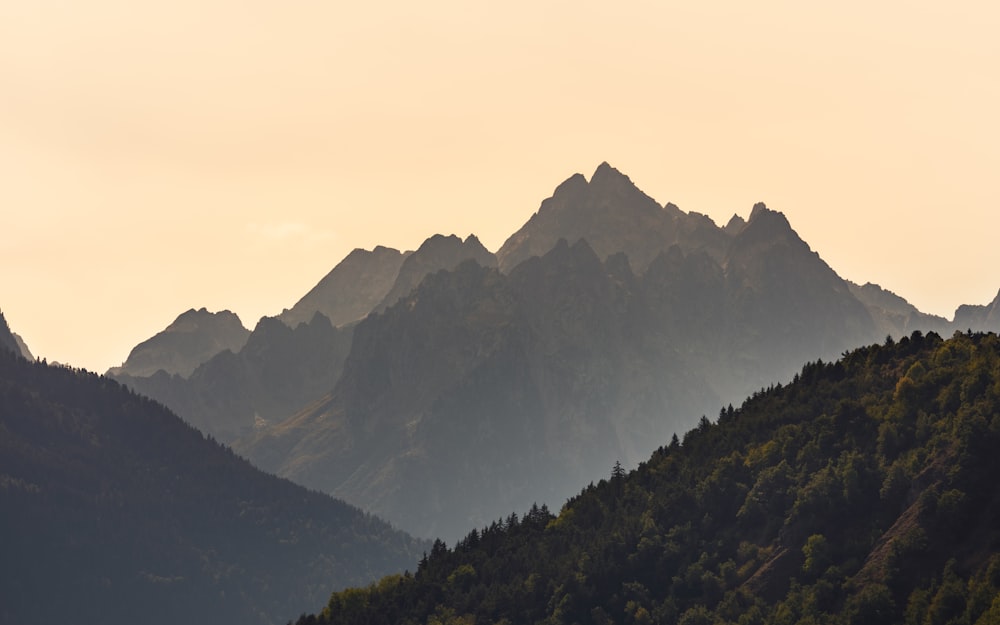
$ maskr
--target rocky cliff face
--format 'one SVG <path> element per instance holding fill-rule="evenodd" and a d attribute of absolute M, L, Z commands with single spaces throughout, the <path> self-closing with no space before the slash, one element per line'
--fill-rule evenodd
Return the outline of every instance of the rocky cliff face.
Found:
<path fill-rule="evenodd" d="M 214 313 L 202 308 L 198 310 L 191 309 L 182 314 L 164 330 L 135 346 L 122 366 L 109 369 L 108 375 L 150 376 L 161 370 L 166 373 L 187 377 L 200 365 L 224 350 L 239 351 L 251 333 L 242 324 L 237 315 L 227 310 Z"/>
<path fill-rule="evenodd" d="M 362 319 L 382 301 L 393 287 L 403 263 L 410 253 L 380 246 L 371 250 L 355 249 L 337 265 L 314 287 L 291 308 L 281 313 L 278 318 L 291 327 L 310 321 L 316 312 L 323 314 L 336 326 L 342 326 Z"/>

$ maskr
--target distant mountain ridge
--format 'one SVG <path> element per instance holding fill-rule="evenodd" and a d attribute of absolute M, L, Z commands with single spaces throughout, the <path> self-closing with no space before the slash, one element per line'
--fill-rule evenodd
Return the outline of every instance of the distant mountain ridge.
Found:
<path fill-rule="evenodd" d="M 138 377 L 151 376 L 162 370 L 166 373 L 187 377 L 200 365 L 224 350 L 239 351 L 245 343 L 250 333 L 242 324 L 238 316 L 227 310 L 214 313 L 202 308 L 197 310 L 191 309 L 183 313 L 165 329 L 133 348 L 127 359 L 121 366 L 110 369 L 107 374 L 114 376 L 126 375 Z"/>
<path fill-rule="evenodd" d="M 415 252 L 403 252 L 379 246 L 372 251 L 355 250 L 292 308 L 273 318 L 264 317 L 244 340 L 245 346 L 214 352 L 188 375 L 158 370 L 151 374 L 133 374 L 125 367 L 109 371 L 110 376 L 167 405 L 190 423 L 228 443 L 258 428 L 302 409 L 332 389 L 338 378 L 350 347 L 355 322 L 366 315 L 380 311 L 409 292 L 428 274 L 453 268 L 469 259 L 489 267 L 497 265 L 495 257 L 472 234 L 463 240 L 454 235 L 435 235 L 426 240 Z M 176 334 L 167 330 L 132 351 L 150 351 L 142 346 Z M 324 311 L 333 313 L 341 323 L 327 317 Z M 307 321 L 300 321 L 306 313 L 311 315 Z"/>
<path fill-rule="evenodd" d="M 248 434 L 272 420 L 278 420 L 305 406 L 332 388 L 339 376 L 350 348 L 352 333 L 351 328 L 337 328 L 318 311 L 310 321 L 291 328 L 277 318 L 262 317 L 239 351 L 222 350 L 201 365 L 188 377 L 159 371 L 151 376 L 133 376 L 125 374 L 109 374 L 115 379 L 165 404 L 188 422 L 226 443 Z"/>

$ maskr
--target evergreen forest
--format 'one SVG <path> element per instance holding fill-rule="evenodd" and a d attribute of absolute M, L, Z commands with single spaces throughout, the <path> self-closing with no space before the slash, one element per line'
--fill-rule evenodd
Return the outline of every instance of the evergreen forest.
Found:
<path fill-rule="evenodd" d="M 631 473 L 611 466 L 608 478 L 584 488 L 555 514 L 542 505 L 473 530 L 451 547 L 438 540 L 412 572 L 388 576 L 369 586 L 335 592 L 322 612 L 297 618 L 298 625 L 394 623 L 416 625 L 624 624 L 735 625 L 983 625 L 1000 623 L 1000 353 L 1000 339 L 994 334 L 956 333 L 951 339 L 917 333 L 852 351 L 836 362 L 811 361 L 789 384 L 760 389 L 737 408 L 729 407 L 663 446 Z"/>

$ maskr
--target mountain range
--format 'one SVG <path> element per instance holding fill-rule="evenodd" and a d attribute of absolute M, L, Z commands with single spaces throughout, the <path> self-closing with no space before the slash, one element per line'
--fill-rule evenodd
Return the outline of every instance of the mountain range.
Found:
<path fill-rule="evenodd" d="M 242 350 L 217 353 L 186 377 L 168 372 L 116 378 L 172 407 L 189 422 L 231 444 L 256 465 L 359 505 L 418 535 L 450 537 L 535 501 L 559 502 L 619 460 L 633 466 L 675 432 L 773 382 L 789 379 L 804 360 L 834 358 L 853 347 L 912 332 L 996 329 L 998 304 L 961 307 L 954 322 L 924 314 L 881 286 L 843 281 L 796 233 L 783 215 L 758 202 L 745 220 L 737 215 L 721 228 L 705 216 L 656 203 L 613 167 L 603 163 L 588 180 L 578 173 L 564 182 L 494 256 L 474 238 L 433 236 L 412 254 L 384 248 L 353 252 L 300 301 L 276 319 L 262 319 Z"/>
<path fill-rule="evenodd" d="M 56 623 L 283 623 L 312 606 L 321 606 L 334 588 L 367 583 L 380 576 L 413 567 L 428 545 L 351 506 L 258 470 L 154 402 L 105 377 L 79 370 L 27 361 L 18 354 L 12 334 L 0 314 L 0 554 L 0 623 L 22 625 Z"/>

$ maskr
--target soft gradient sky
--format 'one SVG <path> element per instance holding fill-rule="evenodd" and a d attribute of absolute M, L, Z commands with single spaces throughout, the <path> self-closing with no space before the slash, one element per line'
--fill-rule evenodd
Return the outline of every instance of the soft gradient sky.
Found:
<path fill-rule="evenodd" d="M 958 303 L 988 303 L 1000 287 L 1000 180 L 1000 11 L 993 2 L 599 2 L 449 1 L 354 3 L 314 0 L 174 0 L 170 2 L 0 0 L 0 309 L 37 355 L 99 371 L 122 362 L 133 345 L 157 332 L 188 307 L 231 308 L 251 329 L 259 317 L 289 307 L 353 248 L 382 244 L 411 250 L 432 233 L 476 234 L 494 251 L 564 179 L 608 160 L 654 198 L 724 221 L 760 200 L 785 213 L 801 236 L 845 278 L 880 283 L 926 311 L 950 317 Z"/>

